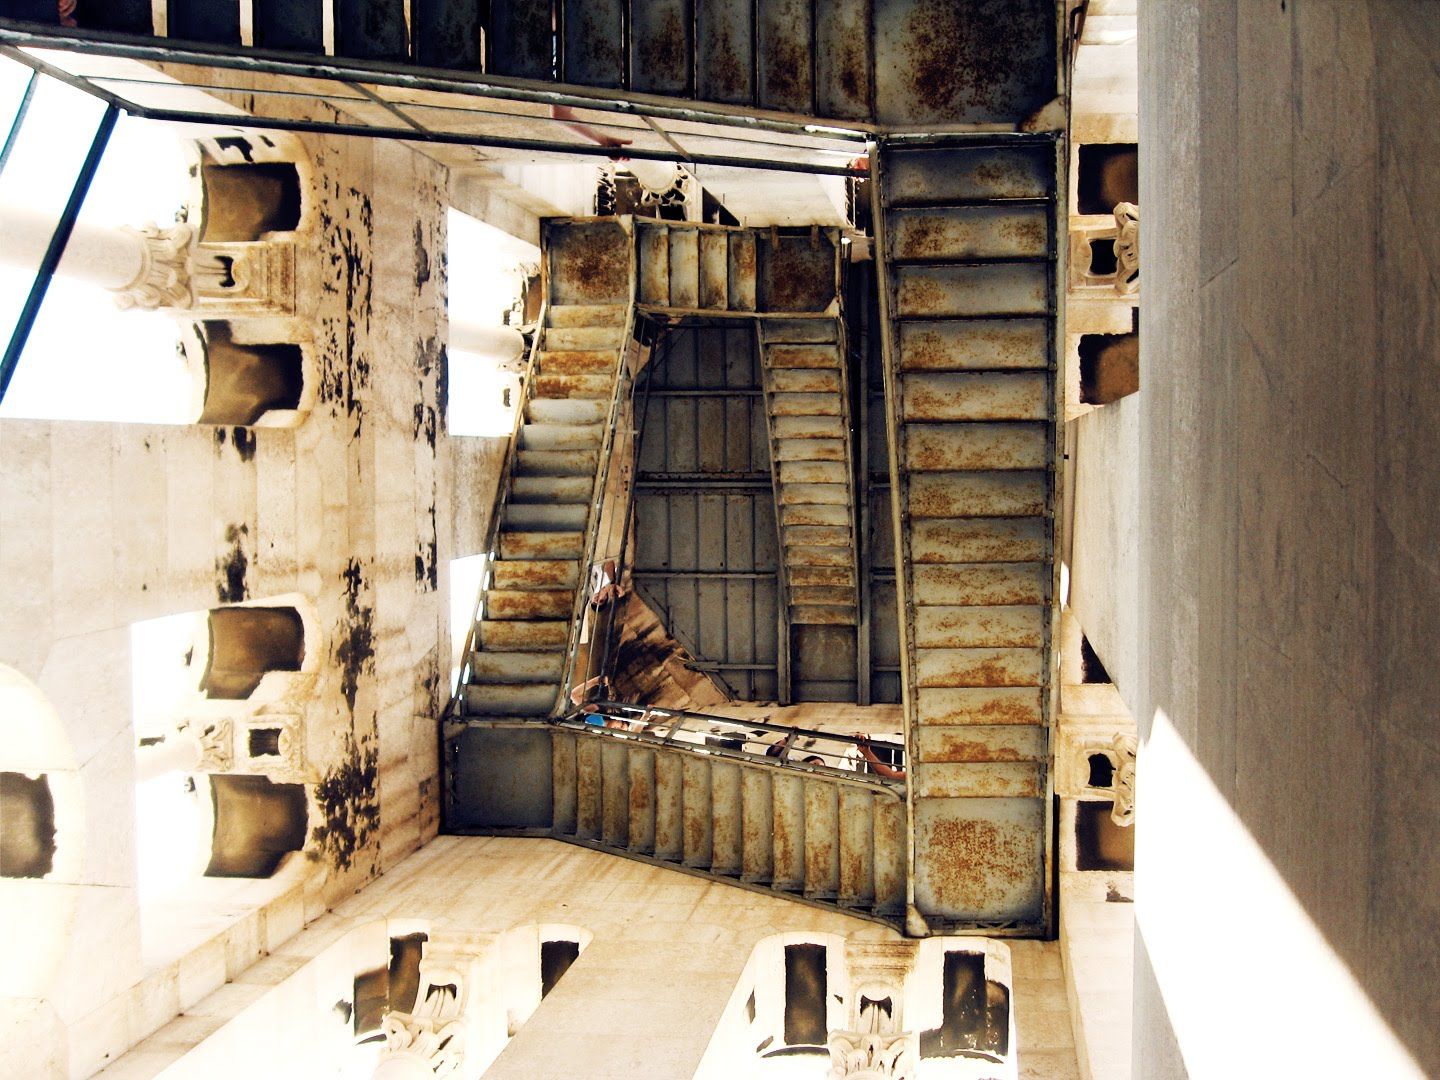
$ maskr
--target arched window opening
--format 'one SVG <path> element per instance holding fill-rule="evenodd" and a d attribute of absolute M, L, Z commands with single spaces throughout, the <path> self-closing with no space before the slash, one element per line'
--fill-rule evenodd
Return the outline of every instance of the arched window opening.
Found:
<path fill-rule="evenodd" d="M 1109 801 L 1080 801 L 1075 804 L 1075 831 L 1076 869 L 1080 871 L 1130 871 L 1134 869 L 1135 847 L 1135 830 L 1118 824 L 1114 819 L 1114 803 Z"/>
<path fill-rule="evenodd" d="M 1000 1062 L 1010 1053 L 1010 990 L 1004 982 L 987 976 L 987 952 L 947 950 L 943 958 L 940 993 L 941 1017 L 939 1026 L 920 1032 L 920 1052 L 922 1058 L 949 1057 L 968 1057 Z"/>
<path fill-rule="evenodd" d="M 389 964 L 372 968 L 355 974 L 353 989 L 353 1031 L 358 1041 L 367 1042 L 379 1037 L 384 1016 L 388 1011 L 410 1012 L 414 1007 L 420 982 L 420 963 L 428 935 L 422 932 L 389 937 Z"/>
<path fill-rule="evenodd" d="M 773 1053 L 828 1053 L 826 1046 L 828 1038 L 827 949 L 823 944 L 804 943 L 787 945 L 784 951 L 784 1013 L 783 1026 L 784 1046 Z"/>
<path fill-rule="evenodd" d="M 0 877 L 17 878 L 42 878 L 53 870 L 56 848 L 55 804 L 46 775 L 42 773 L 32 775 L 16 772 L 0 772 L 0 862 Z"/>
<path fill-rule="evenodd" d="M 207 242 L 256 242 L 271 233 L 295 231 L 300 225 L 302 216 L 302 190 L 299 172 L 293 163 L 273 162 L 250 164 L 224 164 L 206 160 L 200 166 L 202 185 L 201 240 Z"/>
<path fill-rule="evenodd" d="M 1116 205 L 1124 202 L 1139 203 L 1138 172 L 1138 145 L 1133 143 L 1110 144 L 1081 144 L 1078 149 L 1077 192 L 1077 212 L 1082 215 L 1107 215 L 1112 213 Z"/>
<path fill-rule="evenodd" d="M 578 957 L 580 950 L 580 944 L 577 940 L 561 939 L 542 940 L 540 957 L 541 995 L 542 999 L 548 995 Z"/>
<path fill-rule="evenodd" d="M 209 877 L 269 878 L 275 873 L 286 853 L 303 850 L 307 835 L 308 809 L 304 785 L 289 783 L 275 783 L 261 775 L 221 775 L 210 776 L 214 820 L 210 862 L 203 873 Z"/>
<path fill-rule="evenodd" d="M 1103 753 L 1089 754 L 1088 761 L 1089 773 L 1088 782 L 1089 786 L 1095 788 L 1110 788 L 1114 783 L 1115 764 L 1109 755 Z"/>
<path fill-rule="evenodd" d="M 225 321 L 214 320 L 193 324 L 182 338 L 182 349 L 195 351 L 201 360 L 197 366 L 204 372 L 204 398 L 197 422 L 227 426 L 278 425 L 293 423 L 305 400 L 304 357 L 301 345 L 285 342 L 248 342 L 237 338 L 238 325 Z"/>
<path fill-rule="evenodd" d="M 521 397 L 521 374 L 524 368 L 526 341 L 520 329 L 528 320 L 527 290 L 540 256 L 538 247 L 452 208 L 448 213 L 446 239 L 447 304 L 449 329 L 446 356 L 446 432 L 453 436 L 509 437 Z"/>
<path fill-rule="evenodd" d="M 243 700 L 256 690 L 267 673 L 273 671 L 300 672 L 305 657 L 304 622 L 294 607 L 238 606 L 212 609 L 208 614 L 210 648 L 208 663 L 199 685 L 207 698 L 225 700 Z"/>

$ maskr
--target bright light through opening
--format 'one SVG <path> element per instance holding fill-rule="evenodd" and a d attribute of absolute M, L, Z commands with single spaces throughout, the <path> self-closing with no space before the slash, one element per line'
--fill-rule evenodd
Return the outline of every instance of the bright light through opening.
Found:
<path fill-rule="evenodd" d="M 452 693 L 458 692 L 464 645 L 473 619 L 476 603 L 486 574 L 487 556 L 482 553 L 450 561 L 450 627 L 452 658 L 451 681 Z"/>
<path fill-rule="evenodd" d="M 447 373 L 447 430 L 450 435 L 508 437 L 512 431 L 520 394 L 517 356 L 506 353 L 505 336 L 500 334 L 494 350 L 486 352 L 460 344 L 484 337 L 489 330 L 507 326 L 506 318 L 524 289 L 526 267 L 538 264 L 538 248 L 451 208 L 447 222 L 448 310 L 451 329 Z"/>
<path fill-rule="evenodd" d="M 179 336 L 174 318 L 163 313 L 118 310 L 109 290 L 55 275 L 1 409 L 0 417 L 124 422 L 189 423 L 194 421 L 193 375 L 177 351 Z M 105 227 L 171 224 L 189 192 L 188 163 L 175 126 L 123 116 L 118 120 L 78 221 Z M 0 206 L 25 207 L 57 221 L 104 108 L 98 100 L 53 78 L 41 77 L 16 145 L 0 179 Z M 0 263 L 0 332 L 7 341 L 34 278 L 36 267 Z M 0 57 L 0 101 L 8 107 L 0 118 L 7 129 L 31 69 Z"/>

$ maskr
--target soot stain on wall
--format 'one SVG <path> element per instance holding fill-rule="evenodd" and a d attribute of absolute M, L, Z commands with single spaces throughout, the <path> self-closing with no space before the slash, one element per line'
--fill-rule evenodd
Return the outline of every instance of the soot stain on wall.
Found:
<path fill-rule="evenodd" d="M 335 648 L 335 659 L 341 673 L 341 689 L 353 717 L 360 678 L 374 674 L 374 611 L 366 596 L 368 588 L 359 560 L 350 558 L 342 575 L 344 585 L 346 610 Z"/>
<path fill-rule="evenodd" d="M 348 870 L 354 865 L 356 857 L 371 841 L 378 831 L 379 809 L 377 785 L 378 771 L 378 748 L 375 736 L 362 737 L 358 743 L 353 735 L 347 733 L 340 763 L 324 775 L 315 788 L 315 800 L 321 822 L 312 830 L 312 843 L 338 870 Z"/>
<path fill-rule="evenodd" d="M 217 584 L 217 599 L 223 603 L 238 603 L 248 598 L 247 576 L 249 561 L 244 549 L 245 539 L 250 531 L 245 523 L 227 525 L 224 539 L 230 550 L 216 560 L 216 568 L 221 580 Z"/>
<path fill-rule="evenodd" d="M 354 423 L 354 436 L 359 437 L 362 424 L 362 402 L 370 383 L 371 363 L 368 351 L 373 285 L 371 258 L 373 238 L 373 210 L 369 196 L 353 187 L 343 191 L 337 182 L 327 188 L 319 212 L 322 235 L 328 240 L 322 291 L 344 297 L 344 318 L 326 320 L 322 333 L 321 368 L 318 390 L 319 401 L 330 405 L 332 416 L 347 415 Z"/>

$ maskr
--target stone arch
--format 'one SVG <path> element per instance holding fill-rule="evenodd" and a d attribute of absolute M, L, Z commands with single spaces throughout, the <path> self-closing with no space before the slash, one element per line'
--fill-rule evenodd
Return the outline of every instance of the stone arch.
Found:
<path fill-rule="evenodd" d="M 0 920 L 25 932 L 9 936 L 5 962 L 0 965 L 0 998 L 42 998 L 47 995 L 64 961 L 77 900 L 76 887 L 83 879 L 86 844 L 84 800 L 77 759 L 60 717 L 37 685 L 16 670 L 0 664 L 0 773 L 4 806 L 6 844 L 0 855 L 7 863 L 19 853 L 25 865 L 0 866 Z M 19 830 L 12 809 L 32 818 L 27 830 Z M 32 798 L 45 804 L 38 822 Z"/>
<path fill-rule="evenodd" d="M 272 325 L 273 320 L 212 320 L 182 324 L 179 347 L 196 379 L 195 423 L 228 426 L 297 426 L 308 413 L 315 397 L 313 380 L 307 377 L 311 359 L 308 345 L 281 339 L 287 336 Z"/>

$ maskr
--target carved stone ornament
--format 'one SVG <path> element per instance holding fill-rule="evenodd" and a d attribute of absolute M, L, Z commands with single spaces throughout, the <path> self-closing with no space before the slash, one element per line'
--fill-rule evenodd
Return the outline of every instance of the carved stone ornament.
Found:
<path fill-rule="evenodd" d="M 381 1053 L 376 1075 L 401 1073 L 396 1066 L 407 1065 L 410 1075 L 424 1070 L 436 1077 L 449 1077 L 457 1072 L 463 1059 L 465 1044 L 464 1008 L 469 957 L 449 954 L 422 958 L 420 965 L 420 982 L 413 1011 L 409 1013 L 394 1011 L 385 1014 L 381 1022 L 386 1044 Z"/>
<path fill-rule="evenodd" d="M 234 747 L 232 722 L 228 719 L 190 720 L 186 728 L 198 742 L 201 750 L 199 770 L 208 773 L 226 773 L 233 767 Z"/>
<path fill-rule="evenodd" d="M 1111 815 L 1115 824 L 1123 827 L 1132 825 L 1135 818 L 1135 785 L 1137 742 L 1136 736 L 1125 734 L 1116 734 L 1108 754 L 1114 763 L 1113 804 Z"/>
<path fill-rule="evenodd" d="M 852 1030 L 831 1032 L 828 1042 L 831 1058 L 830 1080 L 913 1080 L 916 1062 L 914 1034 L 903 1030 L 904 983 L 917 957 L 914 942 L 885 942 L 851 941 L 846 943 L 846 964 L 851 980 L 849 1017 Z"/>
<path fill-rule="evenodd" d="M 166 229 L 151 223 L 138 229 L 126 225 L 122 230 L 139 240 L 141 255 L 141 269 L 133 281 L 116 290 L 115 303 L 121 310 L 135 308 L 154 310 L 162 307 L 186 309 L 195 305 L 190 266 L 191 252 L 196 236 L 194 227 L 183 222 Z"/>
<path fill-rule="evenodd" d="M 1140 211 L 1137 205 L 1130 203 L 1121 203 L 1116 205 L 1114 212 L 1117 230 L 1114 245 L 1116 259 L 1115 290 L 1123 295 L 1131 295 L 1139 290 L 1139 276 L 1140 240 L 1139 235 Z"/>
<path fill-rule="evenodd" d="M 828 1044 L 831 1057 L 830 1080 L 913 1080 L 915 1064 L 912 1033 L 894 1032 L 883 1034 L 837 1031 L 830 1034 Z"/>

